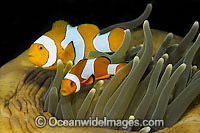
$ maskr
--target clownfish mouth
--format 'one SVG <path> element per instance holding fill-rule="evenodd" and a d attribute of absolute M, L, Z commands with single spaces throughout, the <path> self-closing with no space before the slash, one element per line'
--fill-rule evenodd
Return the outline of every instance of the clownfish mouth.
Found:
<path fill-rule="evenodd" d="M 35 56 L 29 55 L 27 56 L 29 57 L 33 57 Z"/>

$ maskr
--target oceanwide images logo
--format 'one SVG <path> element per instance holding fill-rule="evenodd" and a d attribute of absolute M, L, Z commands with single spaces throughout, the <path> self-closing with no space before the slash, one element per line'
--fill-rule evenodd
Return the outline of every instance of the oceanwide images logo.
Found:
<path fill-rule="evenodd" d="M 67 120 L 59 120 L 55 117 L 51 117 L 48 119 L 47 119 L 43 116 L 37 116 L 35 119 L 35 125 L 40 128 L 42 128 L 46 126 L 47 124 L 51 127 L 57 127 L 55 126 L 62 127 L 84 127 L 88 126 L 97 127 L 119 127 L 123 129 L 126 129 L 130 127 L 140 127 L 145 126 L 154 127 L 152 126 L 163 127 L 164 125 L 164 121 L 162 120 L 143 120 L 142 122 L 136 119 L 122 120 L 115 120 L 107 119 L 107 117 L 102 118 L 104 119 L 100 119 L 97 117 L 96 116 L 93 120 L 90 116 L 89 119 L 85 119 L 77 120 L 79 119 Z"/>

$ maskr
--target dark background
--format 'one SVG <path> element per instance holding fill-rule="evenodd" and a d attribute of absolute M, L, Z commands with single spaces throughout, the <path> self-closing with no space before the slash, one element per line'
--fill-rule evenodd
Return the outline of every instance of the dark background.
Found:
<path fill-rule="evenodd" d="M 58 0 L 54 1 L 50 0 L 46 2 L 28 1 L 25 3 L 23 0 L 20 4 L 19 1 L 14 2 L 2 2 L 0 11 L 1 27 L 0 50 L 1 48 L 0 57 L 0 66 L 1 66 L 10 60 L 14 58 L 29 47 L 32 42 L 50 29 L 53 22 L 57 20 L 62 19 L 68 21 L 72 26 L 78 25 L 84 23 L 92 23 L 98 25 L 100 29 L 116 23 L 123 22 L 135 19 L 143 12 L 145 8 L 148 3 L 153 3 L 153 9 L 151 14 L 149 18 L 151 28 L 154 28 L 167 31 L 182 36 L 184 36 L 190 28 L 194 21 L 200 21 L 200 0 L 186 0 L 188 1 L 175 0 L 109 0 L 105 1 L 101 0 L 97 1 L 93 0 Z"/>

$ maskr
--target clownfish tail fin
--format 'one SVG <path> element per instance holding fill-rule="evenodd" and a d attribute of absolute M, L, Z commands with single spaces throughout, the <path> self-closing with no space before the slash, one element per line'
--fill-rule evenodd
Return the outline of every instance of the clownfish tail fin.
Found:
<path fill-rule="evenodd" d="M 109 44 L 109 48 L 110 46 L 111 51 L 116 52 L 121 46 L 122 45 L 125 38 L 125 29 L 121 28 L 117 28 L 113 29 L 110 33 L 110 34 L 108 38 Z"/>
<path fill-rule="evenodd" d="M 115 74 L 122 68 L 126 65 L 128 64 L 126 63 L 121 63 L 119 64 L 109 64 L 107 70 L 108 74 L 110 75 L 114 75 Z"/>
<path fill-rule="evenodd" d="M 128 64 L 126 63 L 120 63 L 116 68 L 116 73 L 122 68 L 126 65 Z"/>

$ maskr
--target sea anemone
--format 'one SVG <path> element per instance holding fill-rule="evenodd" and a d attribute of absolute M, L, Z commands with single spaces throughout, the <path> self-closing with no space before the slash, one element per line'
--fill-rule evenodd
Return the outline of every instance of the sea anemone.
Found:
<path fill-rule="evenodd" d="M 57 72 L 52 86 L 49 90 L 44 99 L 44 111 L 47 111 L 59 119 L 88 119 L 89 117 L 103 119 L 103 117 L 107 117 L 109 119 L 128 119 L 132 114 L 136 119 L 143 120 L 149 119 L 156 120 L 164 120 L 164 127 L 152 127 L 152 130 L 155 131 L 166 127 L 170 127 L 176 123 L 181 117 L 191 103 L 200 93 L 199 84 L 199 70 L 197 73 L 197 67 L 191 64 L 200 45 L 200 36 L 198 36 L 195 42 L 191 45 L 190 45 L 198 30 L 199 25 L 197 21 L 194 23 L 191 29 L 188 33 L 178 45 L 174 45 L 168 46 L 173 37 L 173 33 L 169 33 L 163 41 L 156 53 L 153 54 L 153 49 L 152 36 L 148 21 L 146 19 L 143 24 L 144 37 L 144 41 L 143 45 L 135 47 L 128 51 L 128 47 L 131 39 L 131 35 L 129 30 L 125 30 L 125 40 L 119 50 L 112 55 L 107 55 L 103 53 L 104 56 L 108 56 L 112 62 L 117 63 L 124 61 L 129 62 L 128 65 L 121 69 L 116 75 L 109 79 L 97 81 L 97 83 L 93 85 L 83 87 L 81 92 L 64 97 L 59 93 L 60 85 L 55 86 L 55 81 L 60 83 L 63 76 L 63 65 L 60 60 L 57 62 L 58 66 Z M 138 130 L 143 127 L 129 127 L 128 130 Z M 108 127 L 115 129 L 122 129 L 119 127 Z M 71 62 L 66 67 L 72 67 Z M 102 55 L 99 52 L 97 57 Z"/>

